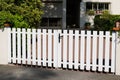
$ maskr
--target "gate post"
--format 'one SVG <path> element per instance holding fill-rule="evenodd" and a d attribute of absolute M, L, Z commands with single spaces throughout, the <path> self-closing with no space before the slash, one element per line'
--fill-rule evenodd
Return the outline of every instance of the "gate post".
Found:
<path fill-rule="evenodd" d="M 8 63 L 8 49 L 9 51 L 8 46 L 8 28 L 3 28 L 5 29 L 0 29 L 0 65 L 7 65 Z"/>
<path fill-rule="evenodd" d="M 116 32 L 116 42 L 115 40 L 116 44 L 116 68 L 115 73 L 116 75 L 120 75 L 120 36 L 118 34 L 120 33 Z"/>

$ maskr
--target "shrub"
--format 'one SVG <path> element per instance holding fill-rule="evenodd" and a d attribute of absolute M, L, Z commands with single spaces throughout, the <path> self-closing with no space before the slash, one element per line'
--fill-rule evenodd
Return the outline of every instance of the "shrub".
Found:
<path fill-rule="evenodd" d="M 24 21 L 22 16 L 16 14 L 14 15 L 9 12 L 3 11 L 1 11 L 0 14 L 0 27 L 4 27 L 3 26 L 5 22 L 9 22 L 11 25 L 11 27 L 24 28 L 25 28 L 29 27 L 28 23 Z"/>

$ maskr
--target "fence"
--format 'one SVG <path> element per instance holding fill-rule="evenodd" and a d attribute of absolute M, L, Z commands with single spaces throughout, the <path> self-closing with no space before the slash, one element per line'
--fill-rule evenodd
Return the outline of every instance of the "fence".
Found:
<path fill-rule="evenodd" d="M 9 56 L 8 61 L 10 63 L 21 64 L 32 65 L 43 66 L 59 68 L 64 68 L 75 69 L 86 70 L 110 72 L 115 73 L 116 65 L 115 60 L 116 62 L 116 54 L 115 56 L 116 48 L 116 34 L 114 31 L 111 35 L 109 31 L 104 32 L 102 31 L 97 32 L 97 31 L 90 32 L 92 31 L 88 31 L 80 30 L 82 31 L 77 30 L 73 31 L 74 30 L 55 30 L 47 29 L 49 30 L 43 29 L 22 29 L 16 28 L 18 29 L 13 28 L 12 30 L 8 29 L 7 28 L 8 36 L 8 58 Z"/>

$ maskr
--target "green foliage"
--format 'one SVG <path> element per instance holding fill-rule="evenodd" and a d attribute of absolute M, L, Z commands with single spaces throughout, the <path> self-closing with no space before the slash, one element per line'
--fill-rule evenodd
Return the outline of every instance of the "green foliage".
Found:
<path fill-rule="evenodd" d="M 87 13 L 89 15 L 95 15 L 95 14 L 94 10 L 88 10 Z"/>
<path fill-rule="evenodd" d="M 43 13 L 42 8 L 43 6 L 41 0 L 0 0 L 0 11 L 3 11 L 11 13 L 13 15 L 17 15 L 13 17 L 17 17 L 20 16 L 18 17 L 22 16 L 24 21 L 24 22 L 21 23 L 26 24 L 26 22 L 30 25 L 27 27 L 38 27 L 40 23 L 41 17 L 41 16 Z M 17 25 L 19 20 L 14 22 L 15 24 L 16 25 Z"/>
<path fill-rule="evenodd" d="M 18 15 L 16 14 L 14 15 L 9 12 L 3 11 L 1 11 L 0 14 L 0 27 L 4 27 L 3 26 L 5 22 L 10 22 L 12 27 L 16 27 L 17 29 L 17 27 L 21 28 L 25 27 L 23 28 L 28 28 L 29 27 L 28 23 L 23 20 L 23 16 Z"/>
<path fill-rule="evenodd" d="M 120 20 L 120 15 L 112 15 L 108 14 L 105 14 L 101 15 L 96 15 L 94 20 L 95 28 L 93 29 L 98 30 L 108 31 L 113 29 L 112 28 L 115 26 L 115 21 Z"/>

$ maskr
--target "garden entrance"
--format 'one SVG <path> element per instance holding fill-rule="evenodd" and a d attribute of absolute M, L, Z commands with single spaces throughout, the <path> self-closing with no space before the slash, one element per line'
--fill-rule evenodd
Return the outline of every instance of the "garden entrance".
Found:
<path fill-rule="evenodd" d="M 115 34 L 113 31 L 111 35 L 109 31 L 104 32 L 102 31 L 97 31 L 71 30 L 62 30 L 42 29 L 24 29 L 16 28 L 18 29 L 13 28 L 12 30 L 9 30 L 9 48 L 10 46 L 9 53 L 9 63 L 12 64 L 18 64 L 33 65 L 49 67 L 60 68 L 77 69 L 82 70 L 106 72 L 110 72 L 114 73 L 115 71 Z"/>

